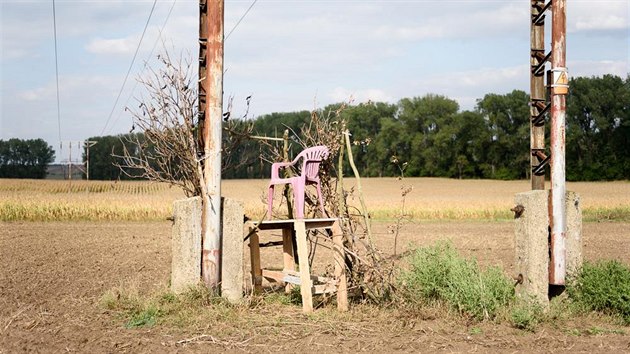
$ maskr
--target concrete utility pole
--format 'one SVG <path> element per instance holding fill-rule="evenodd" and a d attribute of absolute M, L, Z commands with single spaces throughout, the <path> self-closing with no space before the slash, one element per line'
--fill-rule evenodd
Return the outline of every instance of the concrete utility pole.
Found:
<path fill-rule="evenodd" d="M 549 157 L 545 153 L 545 119 L 549 110 L 550 106 L 546 96 L 545 81 L 545 65 L 549 60 L 551 53 L 545 54 L 545 13 L 552 3 L 550 1 L 545 5 L 545 0 L 531 0 L 531 16 L 530 37 L 531 41 L 530 62 L 531 66 L 530 79 L 530 122 L 531 176 L 531 190 L 545 190 L 545 168 L 549 161 Z"/>
<path fill-rule="evenodd" d="M 551 130 L 550 134 L 551 156 L 551 186 L 549 207 L 550 211 L 550 227 L 551 231 L 550 246 L 549 283 L 553 285 L 564 285 L 566 273 L 566 236 L 567 224 L 565 200 L 566 196 L 565 169 L 565 138 L 566 116 L 566 96 L 568 92 L 568 75 L 566 65 L 566 0 L 553 0 L 552 7 L 552 52 L 551 111 Z"/>
<path fill-rule="evenodd" d="M 91 147 L 95 145 L 98 142 L 96 141 L 91 141 L 88 140 L 84 141 L 84 146 L 86 150 L 86 164 L 85 166 L 86 180 L 89 180 L 89 170 L 90 156 L 89 152 Z"/>
<path fill-rule="evenodd" d="M 199 100 L 201 143 L 203 150 L 203 174 L 207 195 L 202 196 L 202 245 L 201 276 L 205 283 L 210 287 L 216 288 L 220 282 L 221 240 L 221 159 L 223 80 L 224 0 L 200 0 L 200 39 Z"/>

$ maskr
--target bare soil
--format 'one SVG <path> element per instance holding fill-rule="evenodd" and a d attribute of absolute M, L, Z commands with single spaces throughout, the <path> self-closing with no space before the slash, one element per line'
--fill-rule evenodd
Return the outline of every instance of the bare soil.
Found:
<path fill-rule="evenodd" d="M 437 352 L 630 352 L 630 328 L 619 326 L 597 316 L 566 323 L 564 327 L 547 324 L 533 333 L 514 329 L 505 324 L 486 323 L 476 324 L 434 314 L 412 315 L 386 310 L 369 311 L 358 305 L 347 315 L 336 315 L 333 309 L 323 309 L 310 316 L 302 315 L 298 307 L 284 306 L 279 314 L 263 305 L 245 313 L 233 323 L 226 323 L 219 328 L 201 324 L 191 327 L 160 325 L 147 328 L 125 329 L 123 320 L 105 309 L 99 302 L 103 295 L 112 288 L 133 286 L 145 294 L 167 288 L 170 270 L 170 222 L 140 223 L 16 223 L 0 223 L 0 353 L 33 352 L 210 352 L 219 351 L 288 352 Z M 513 227 L 511 222 L 475 222 L 454 221 L 409 223 L 403 225 L 397 240 L 399 253 L 411 245 L 428 245 L 439 239 L 450 239 L 462 253 L 478 258 L 481 264 L 501 265 L 509 274 L 513 269 Z M 586 260 L 617 259 L 630 264 L 630 223 L 584 223 L 584 256 Z M 375 225 L 377 243 L 387 252 L 392 254 L 394 235 L 385 223 Z M 247 330 L 229 329 L 239 323 L 251 323 Z"/>

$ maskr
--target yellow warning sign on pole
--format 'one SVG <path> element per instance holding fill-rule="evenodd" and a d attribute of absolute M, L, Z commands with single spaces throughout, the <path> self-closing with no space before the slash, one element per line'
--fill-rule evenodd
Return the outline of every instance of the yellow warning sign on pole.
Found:
<path fill-rule="evenodd" d="M 552 69 L 552 83 L 551 85 L 552 89 L 552 93 L 558 95 L 564 95 L 568 94 L 569 85 L 568 76 L 568 72 L 567 68 L 563 67 L 557 67 Z"/>

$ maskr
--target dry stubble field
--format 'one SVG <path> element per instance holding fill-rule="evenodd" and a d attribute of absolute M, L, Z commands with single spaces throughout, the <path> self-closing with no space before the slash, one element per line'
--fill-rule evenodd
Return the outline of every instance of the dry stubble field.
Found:
<path fill-rule="evenodd" d="M 136 293 L 145 298 L 166 292 L 170 270 L 170 223 L 162 218 L 170 213 L 170 202 L 182 194 L 164 186 L 136 183 L 75 182 L 69 189 L 66 182 L 31 181 L 0 181 L 0 289 L 0 353 L 28 352 L 176 352 L 255 351 L 329 352 L 333 351 L 482 352 L 543 352 L 558 351 L 619 352 L 630 351 L 630 331 L 596 315 L 562 321 L 560 325 L 546 324 L 533 333 L 514 329 L 505 324 L 468 322 L 443 312 L 428 311 L 411 315 L 392 309 L 380 309 L 356 304 L 350 313 L 338 314 L 331 308 L 320 309 L 312 316 L 301 315 L 299 307 L 256 300 L 245 306 L 209 305 L 184 314 L 188 318 L 147 327 L 127 329 L 123 318 L 103 305 L 104 294 Z M 509 215 L 514 193 L 527 190 L 527 182 L 465 181 L 436 179 L 365 179 L 363 183 L 368 204 L 376 217 L 375 230 L 378 245 L 387 253 L 393 252 L 393 237 L 389 230 L 401 204 L 400 189 L 402 185 L 415 187 L 405 200 L 405 209 L 415 216 L 402 224 L 398 244 L 405 250 L 410 244 L 427 245 L 441 239 L 449 239 L 464 255 L 476 257 L 483 265 L 500 265 L 509 275 L 513 270 L 513 230 Z M 630 264 L 630 224 L 627 220 L 608 222 L 630 208 L 630 182 L 568 184 L 581 194 L 586 217 L 596 221 L 584 222 L 584 257 L 588 260 L 616 258 Z M 265 212 L 260 200 L 265 188 L 264 181 L 224 181 L 224 195 L 244 200 L 247 212 L 255 218 Z"/>

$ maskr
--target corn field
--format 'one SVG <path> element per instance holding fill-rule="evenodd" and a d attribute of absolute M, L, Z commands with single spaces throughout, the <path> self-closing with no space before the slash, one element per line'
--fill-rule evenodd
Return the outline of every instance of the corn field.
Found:
<path fill-rule="evenodd" d="M 79 181 L 2 179 L 0 183 L 0 221 L 141 221 L 164 220 L 172 215 L 172 201 L 185 197 L 181 191 L 164 184 L 141 181 Z M 512 216 L 514 194 L 529 190 L 529 181 L 458 180 L 435 178 L 408 178 L 401 180 L 394 178 L 364 178 L 362 182 L 366 201 L 372 220 L 388 220 L 402 218 L 417 220 L 510 220 Z M 630 181 L 612 182 L 586 182 L 568 183 L 568 190 L 576 191 L 581 197 L 584 220 L 630 220 Z M 222 195 L 242 201 L 247 215 L 256 220 L 264 217 L 266 205 L 267 180 L 224 180 L 222 184 Z M 350 192 L 348 199 L 350 205 L 359 205 L 358 196 L 353 190 L 354 180 L 346 178 L 345 183 Z M 281 211 L 286 211 L 286 203 L 275 203 Z"/>

